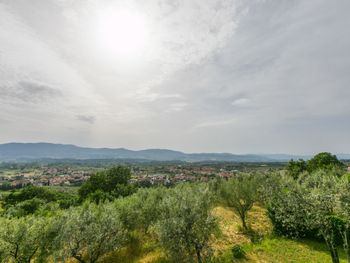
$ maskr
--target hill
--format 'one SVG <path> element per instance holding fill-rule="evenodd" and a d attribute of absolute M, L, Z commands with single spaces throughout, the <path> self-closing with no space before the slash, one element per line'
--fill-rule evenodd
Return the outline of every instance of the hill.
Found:
<path fill-rule="evenodd" d="M 165 149 L 148 149 L 135 151 L 123 148 L 89 148 L 66 144 L 40 143 L 8 143 L 4 144 L 0 144 L 0 161 L 12 161 L 48 159 L 121 159 L 138 160 L 161 161 L 185 161 L 189 162 L 212 161 L 245 162 L 284 162 L 292 159 L 300 159 L 298 158 L 308 159 L 310 156 L 281 154 L 243 154 L 243 155 L 227 153 L 187 153 Z"/>

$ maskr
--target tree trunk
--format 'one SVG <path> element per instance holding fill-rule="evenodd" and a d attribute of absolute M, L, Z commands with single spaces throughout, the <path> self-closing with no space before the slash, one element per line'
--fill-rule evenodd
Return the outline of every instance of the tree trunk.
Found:
<path fill-rule="evenodd" d="M 244 229 L 244 230 L 248 230 L 247 224 L 246 223 L 245 214 L 243 213 L 239 216 L 241 216 L 242 225 Z"/>
<path fill-rule="evenodd" d="M 347 255 L 347 259 L 348 263 L 350 263 L 350 248 L 349 243 L 350 245 L 350 240 L 349 240 L 350 238 L 349 231 L 348 227 L 344 227 L 346 228 L 343 231 L 342 238 L 343 236 L 344 249 Z"/>
<path fill-rule="evenodd" d="M 332 263 L 340 263 L 339 257 L 338 254 L 337 249 L 334 245 L 332 241 L 331 241 L 327 238 L 324 236 L 324 239 L 328 247 L 331 254 L 332 259 Z"/>
<path fill-rule="evenodd" d="M 80 256 L 78 255 L 74 255 L 76 256 L 72 256 L 79 261 L 81 263 L 86 263 L 84 259 Z"/>
<path fill-rule="evenodd" d="M 332 262 L 335 263 L 340 263 L 338 253 L 336 248 L 332 248 Z"/>
<path fill-rule="evenodd" d="M 198 263 L 202 263 L 201 253 L 201 249 L 197 246 L 196 245 L 196 249 L 197 261 Z"/>

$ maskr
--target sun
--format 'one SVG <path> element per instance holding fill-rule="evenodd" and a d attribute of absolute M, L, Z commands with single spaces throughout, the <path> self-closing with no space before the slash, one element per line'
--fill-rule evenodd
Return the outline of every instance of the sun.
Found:
<path fill-rule="evenodd" d="M 127 58 L 136 56 L 143 52 L 147 44 L 149 36 L 146 17 L 134 10 L 126 9 L 109 9 L 107 10 L 101 10 L 98 15 L 97 30 L 97 38 L 99 47 L 109 55 Z"/>

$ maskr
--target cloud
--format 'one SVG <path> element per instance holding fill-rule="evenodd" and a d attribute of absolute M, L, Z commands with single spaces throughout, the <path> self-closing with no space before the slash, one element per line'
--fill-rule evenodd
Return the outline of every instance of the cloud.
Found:
<path fill-rule="evenodd" d="M 182 1 L 165 0 L 155 1 L 101 1 L 39 0 L 34 2 L 13 0 L 0 5 L 0 117 L 6 124 L 0 135 L 0 140 L 48 140 L 67 141 L 73 143 L 135 148 L 166 147 L 192 151 L 265 152 L 307 152 L 323 148 L 346 152 L 350 147 L 348 138 L 349 100 L 350 36 L 344 33 L 350 28 L 349 0 L 340 0 L 336 3 L 327 0 L 307 1 L 300 0 L 262 1 L 221 0 L 217 1 L 204 0 Z M 135 9 L 149 18 L 152 37 L 144 52 L 135 59 L 121 60 L 97 48 L 94 31 L 95 15 L 98 10 L 109 7 L 112 2 Z"/>
<path fill-rule="evenodd" d="M 95 122 L 95 117 L 90 115 L 77 115 L 76 118 L 77 120 L 88 123 L 89 124 L 94 124 Z"/>
<path fill-rule="evenodd" d="M 229 125 L 237 121 L 237 119 L 220 119 L 218 120 L 213 120 L 196 124 L 192 129 L 194 130 L 199 129 L 214 127 L 219 127 Z"/>
<path fill-rule="evenodd" d="M 350 20 L 345 11 L 350 7 L 347 1 L 336 4 L 325 1 L 310 2 L 298 1 L 247 1 L 246 6 L 249 11 L 240 20 L 234 34 L 227 45 L 211 58 L 200 64 L 191 66 L 173 75 L 171 79 L 163 83 L 164 91 L 175 90 L 192 103 L 186 108 L 186 118 L 197 124 L 195 128 L 197 138 L 217 138 L 219 133 L 222 139 L 210 146 L 217 150 L 224 149 L 250 152 L 257 148 L 263 151 L 285 151 L 306 152 L 310 149 L 319 149 L 322 139 L 317 142 L 309 139 L 310 134 L 319 133 L 320 124 L 327 126 L 330 119 L 345 115 L 350 116 L 346 109 L 349 105 L 350 91 L 346 87 L 350 79 L 344 70 L 350 67 L 350 55 L 346 47 L 350 42 L 350 37 L 343 34 L 350 25 Z M 331 137 L 346 140 L 345 133 L 337 131 L 336 127 L 342 127 L 336 120 L 323 136 L 327 140 Z M 317 125 L 308 125 L 300 120 L 305 119 L 321 119 Z M 282 127 L 292 127 L 289 131 Z M 214 131 L 208 127 L 216 127 Z M 199 145 L 201 141 L 193 143 Z M 247 140 L 256 144 L 247 143 Z M 233 140 L 230 134 L 234 134 Z"/>
<path fill-rule="evenodd" d="M 33 103 L 35 104 L 40 103 L 44 103 L 50 100 L 56 99 L 61 97 L 62 95 L 61 91 L 57 89 L 51 87 L 45 84 L 35 82 L 25 81 L 21 81 L 12 86 L 2 86 L 0 89 L 0 99 L 4 101 L 13 101 L 11 102 L 18 101 L 28 103 Z"/>
<path fill-rule="evenodd" d="M 250 100 L 247 98 L 240 98 L 233 100 L 231 104 L 233 105 L 231 106 L 235 106 L 239 107 L 244 106 L 248 104 L 249 104 Z"/>

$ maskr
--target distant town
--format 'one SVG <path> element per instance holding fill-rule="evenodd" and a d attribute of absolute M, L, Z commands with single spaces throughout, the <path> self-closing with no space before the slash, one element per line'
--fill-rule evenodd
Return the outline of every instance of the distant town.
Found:
<path fill-rule="evenodd" d="M 46 166 L 44 165 L 33 166 L 24 164 L 20 167 L 8 165 L 0 169 L 0 189 L 5 190 L 16 189 L 24 187 L 28 185 L 41 186 L 79 186 L 93 174 L 102 169 L 95 167 L 87 167 L 63 166 L 59 164 L 55 166 L 51 165 Z M 213 178 L 217 177 L 227 179 L 237 174 L 239 170 L 232 166 L 213 164 L 204 165 L 204 166 L 192 164 L 160 164 L 134 165 L 131 166 L 132 175 L 130 181 L 144 187 L 158 186 L 162 185 L 167 186 L 173 185 L 180 182 L 192 182 L 199 181 L 206 182 Z M 263 164 L 259 167 L 265 167 Z"/>

